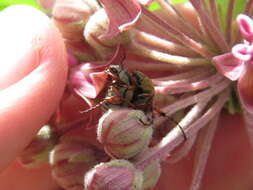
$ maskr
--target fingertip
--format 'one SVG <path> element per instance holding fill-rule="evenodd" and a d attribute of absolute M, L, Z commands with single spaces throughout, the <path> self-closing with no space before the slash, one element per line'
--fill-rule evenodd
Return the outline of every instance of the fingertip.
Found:
<path fill-rule="evenodd" d="M 1 86 L 0 97 L 0 152 L 4 153 L 0 161 L 0 170 L 6 167 L 10 161 L 14 159 L 32 139 L 40 127 L 45 124 L 56 108 L 61 97 L 65 86 L 67 74 L 67 56 L 63 40 L 57 29 L 46 15 L 39 11 L 31 7 L 18 5 L 6 9 L 0 16 L 0 21 L 4 20 L 3 25 L 1 22 L 1 27 L 3 27 L 6 37 L 4 44 L 7 44 L 4 55 L 0 56 L 4 60 L 12 59 L 6 64 L 0 64 L 0 70 L 3 68 L 4 81 Z M 15 32 L 12 31 L 15 25 L 22 26 Z M 1 41 L 0 49 L 5 47 Z M 5 33 L 11 28 L 10 34 Z M 21 43 L 16 46 L 14 45 L 19 42 Z"/>
<path fill-rule="evenodd" d="M 9 189 L 12 190 L 27 190 L 31 189 L 42 190 L 59 190 L 60 188 L 57 184 L 53 179 L 51 175 L 51 169 L 49 165 L 45 164 L 38 168 L 30 169 L 22 167 L 17 161 L 13 161 L 5 171 L 0 174 L 0 189 L 5 190 Z"/>

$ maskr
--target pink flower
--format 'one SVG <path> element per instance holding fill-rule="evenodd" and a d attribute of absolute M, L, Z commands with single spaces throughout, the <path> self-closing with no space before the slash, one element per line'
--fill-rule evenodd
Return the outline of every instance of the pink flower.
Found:
<path fill-rule="evenodd" d="M 251 18 L 243 14 L 239 14 L 237 18 L 237 23 L 239 27 L 242 36 L 245 42 L 241 44 L 236 44 L 232 49 L 230 53 L 228 53 L 214 57 L 213 62 L 216 67 L 224 76 L 233 81 L 238 80 L 237 88 L 240 99 L 242 105 L 249 113 L 253 113 L 253 67 L 252 63 L 253 59 L 253 48 L 252 44 L 253 40 L 253 22 Z"/>
<path fill-rule="evenodd" d="M 111 60 L 104 63 L 105 62 L 91 62 L 83 63 L 74 68 L 70 75 L 70 83 L 71 87 L 76 94 L 85 99 L 89 98 L 93 99 L 97 97 L 104 87 L 108 80 L 107 81 L 107 76 L 108 76 L 106 72 L 104 72 L 106 68 L 107 67 L 111 64 L 117 64 L 122 62 L 124 58 L 124 50 L 123 50 L 121 45 L 119 45 L 117 50 L 115 54 Z"/>
<path fill-rule="evenodd" d="M 252 22 L 249 17 L 241 15 L 237 18 L 240 30 L 235 30 L 232 16 L 237 3 L 232 0 L 222 4 L 226 9 L 225 21 L 219 15 L 219 8 L 221 4 L 216 1 L 190 0 L 184 5 L 176 6 L 167 0 L 156 0 L 154 5 L 159 8 L 156 10 L 146 5 L 153 0 L 100 0 L 95 10 L 87 13 L 83 8 L 83 4 L 76 7 L 76 1 L 68 0 L 69 4 L 65 7 L 60 4 L 57 8 L 63 8 L 58 13 L 65 13 L 67 7 L 78 18 L 72 20 L 72 14 L 63 15 L 53 14 L 55 21 L 71 21 L 67 25 L 63 22 L 58 26 L 64 37 L 69 52 L 70 74 L 68 79 L 71 89 L 69 99 L 63 98 L 53 123 L 61 140 L 66 136 L 71 137 L 75 134 L 86 142 L 92 139 L 105 154 L 107 159 L 124 159 L 142 173 L 140 179 L 144 181 L 141 190 L 155 185 L 160 173 L 160 169 L 153 171 L 154 168 L 160 168 L 160 162 L 166 159 L 172 164 L 191 154 L 191 148 L 195 144 L 194 162 L 191 182 L 187 180 L 181 180 L 180 185 L 185 181 L 191 190 L 208 189 L 209 185 L 202 182 L 209 155 L 222 110 L 231 113 L 251 110 L 251 88 L 252 32 Z M 117 168 L 110 161 L 99 165 L 85 175 L 85 186 L 89 189 L 102 189 L 108 186 L 109 190 L 132 187 L 135 171 L 125 172 L 128 167 Z M 253 116 L 247 112 L 245 119 L 245 126 L 248 130 L 250 140 L 253 146 L 253 130 L 252 126 Z M 150 123 L 143 122 L 145 117 L 134 117 L 139 112 L 133 109 L 144 108 Z M 108 68 L 122 63 L 123 59 L 124 63 L 117 73 L 107 74 Z M 253 1 L 248 0 L 242 13 L 250 15 L 253 5 Z M 239 100 L 235 95 L 234 85 L 238 83 L 238 92 L 244 109 L 240 109 Z M 72 152 L 76 146 L 70 147 L 67 157 L 75 156 L 76 152 Z M 173 178 L 167 178 L 166 189 L 168 184 L 174 187 L 174 182 Z M 57 182 L 61 185 L 72 184 L 71 179 L 67 179 L 63 184 L 61 180 Z M 65 169 L 69 172 L 67 167 L 58 165 L 60 170 Z M 98 2 L 93 0 L 78 0 L 82 2 Z M 237 44 L 241 39 L 241 35 L 245 41 L 243 44 Z M 174 189 L 189 189 L 184 185 Z M 111 104 L 110 100 L 117 101 L 117 105 Z M 117 46 L 118 48 L 114 56 L 110 59 Z M 77 103 L 68 106 L 73 100 Z M 55 147 L 66 148 L 58 144 Z M 147 127 L 152 123 L 152 128 Z M 82 172 L 82 178 L 86 170 Z M 129 178 L 125 179 L 125 173 Z M 150 184 L 144 184 L 146 180 Z"/>
<path fill-rule="evenodd" d="M 73 70 L 70 76 L 71 85 L 75 93 L 82 97 L 92 98 L 92 99 L 96 98 L 103 88 L 107 81 L 107 75 L 104 71 L 104 70 L 107 66 L 107 64 L 89 63 L 83 63 L 77 67 Z"/>
<path fill-rule="evenodd" d="M 139 18 L 141 14 L 141 5 L 138 3 L 147 4 L 149 3 L 153 0 L 104 0 L 100 0 L 100 1 L 105 9 L 110 21 L 109 22 L 109 28 L 107 32 L 107 33 L 102 36 L 103 37 L 109 38 L 115 36 L 119 33 L 126 30 L 135 24 Z"/>

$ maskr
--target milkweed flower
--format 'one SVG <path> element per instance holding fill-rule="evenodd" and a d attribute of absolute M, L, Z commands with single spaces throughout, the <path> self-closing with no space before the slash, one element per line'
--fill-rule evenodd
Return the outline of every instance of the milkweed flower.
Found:
<path fill-rule="evenodd" d="M 251 18 L 243 14 L 239 14 L 237 18 L 237 23 L 245 43 L 234 45 L 230 53 L 223 55 L 218 56 L 214 58 L 214 63 L 219 71 L 225 76 L 231 80 L 234 81 L 238 80 L 237 88 L 241 103 L 244 109 L 249 113 L 253 113 L 253 106 L 252 97 L 253 93 L 252 89 L 253 81 L 252 74 L 253 70 L 252 65 L 253 57 L 253 48 L 252 44 L 253 40 L 253 22 Z"/>
<path fill-rule="evenodd" d="M 76 58 L 79 62 L 70 70 L 68 87 L 72 95 L 89 104 L 89 108 L 84 111 L 83 117 L 91 117 L 86 112 L 100 111 L 102 119 L 108 108 L 103 104 L 108 100 L 118 105 L 112 108 L 116 116 L 126 109 L 142 109 L 141 107 L 150 106 L 150 108 L 141 110 L 152 119 L 153 136 L 145 150 L 145 154 L 140 154 L 136 156 L 124 156 L 127 163 L 131 162 L 131 167 L 142 174 L 153 163 L 159 163 L 166 159 L 172 163 L 179 161 L 188 154 L 194 143 L 198 143 L 192 180 L 189 190 L 197 190 L 201 188 L 202 179 L 221 111 L 226 111 L 231 114 L 238 112 L 243 114 L 245 119 L 245 125 L 248 130 L 249 137 L 253 146 L 253 131 L 252 124 L 253 118 L 252 57 L 253 23 L 251 19 L 253 4 L 253 0 L 246 0 L 239 12 L 235 7 L 239 6 L 238 1 L 230 0 L 225 2 L 213 1 L 191 0 L 178 7 L 166 0 L 98 0 L 79 0 L 79 8 L 74 1 L 69 0 L 67 5 L 70 11 L 64 12 L 64 15 L 58 14 L 56 10 L 62 8 L 60 1 L 56 1 L 52 10 L 52 18 L 57 22 L 73 16 L 78 19 L 68 19 L 68 25 L 61 24 L 59 28 L 65 38 L 68 49 Z M 85 189 L 100 189 L 95 179 L 97 179 L 109 190 L 111 184 L 116 184 L 113 179 L 120 180 L 121 170 L 119 170 L 119 176 L 113 176 L 107 181 L 108 164 L 104 163 L 95 167 L 85 176 Z M 118 65 L 125 71 L 108 75 L 105 70 L 112 65 Z M 122 118 L 117 121 L 112 122 L 107 126 L 106 135 L 113 134 L 119 130 L 112 126 L 121 122 Z M 133 74 L 136 70 L 145 74 L 152 82 L 152 86 L 142 78 L 134 78 Z M 113 143 L 117 136 L 124 136 L 128 128 L 109 138 Z M 151 2 L 158 8 L 152 11 L 149 6 Z M 142 100 L 141 106 L 135 104 L 138 97 Z M 96 178 L 102 168 L 104 171 L 101 178 Z M 138 184 L 138 188 L 143 189 L 147 186 Z M 91 2 L 96 4 L 95 9 L 92 9 Z M 196 141 L 197 137 L 201 137 L 201 143 Z M 84 124 L 82 129 L 88 131 Z M 117 103 L 113 102 L 113 98 L 117 99 Z M 183 12 L 187 8 L 190 12 Z M 92 118 L 94 124 L 98 122 Z M 102 140 L 102 147 L 106 147 Z M 143 90 L 149 87 L 149 91 Z M 131 96 L 126 95 L 131 92 Z M 89 103 L 91 98 L 93 103 Z M 97 128 L 96 124 L 92 127 Z"/>

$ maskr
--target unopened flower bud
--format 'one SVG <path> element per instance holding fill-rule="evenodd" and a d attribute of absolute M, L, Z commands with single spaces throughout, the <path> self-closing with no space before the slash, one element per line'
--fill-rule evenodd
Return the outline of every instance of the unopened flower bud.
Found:
<path fill-rule="evenodd" d="M 83 62 L 94 61 L 96 58 L 96 56 L 93 48 L 85 41 L 79 41 L 65 40 L 65 43 L 68 50 L 71 54 L 75 56 L 75 57 L 78 61 Z"/>
<path fill-rule="evenodd" d="M 91 46 L 97 50 L 99 55 L 103 58 L 105 58 L 109 55 L 111 55 L 113 51 L 114 51 L 118 44 L 124 44 L 128 43 L 130 39 L 129 37 L 129 33 L 126 31 L 119 34 L 112 38 L 101 38 L 101 36 L 107 32 L 108 28 L 108 18 L 104 9 L 99 9 L 95 14 L 90 17 L 85 27 L 84 32 L 84 36 L 87 41 Z"/>
<path fill-rule="evenodd" d="M 144 165 L 146 165 L 143 169 L 142 167 L 143 175 L 143 182 L 142 189 L 151 189 L 155 186 L 159 179 L 161 172 L 160 159 L 154 159 L 147 162 L 149 163 Z M 141 161 L 142 160 L 146 160 L 144 159 L 148 156 L 147 154 L 153 150 L 148 149 L 147 150 L 138 155 L 133 159 L 130 161 L 134 161 L 132 162 L 137 163 Z"/>
<path fill-rule="evenodd" d="M 145 168 L 143 172 L 143 176 L 144 180 L 143 179 L 143 184 L 142 188 L 145 189 L 149 189 L 154 187 L 158 181 L 160 176 L 161 172 L 160 162 L 157 160 L 155 161 L 154 161 Z"/>
<path fill-rule="evenodd" d="M 133 164 L 128 161 L 124 160 L 113 160 L 107 163 L 102 163 L 98 165 L 87 173 L 86 173 L 84 181 L 85 185 L 85 190 L 140 190 L 142 189 L 142 185 L 143 179 L 142 172 L 136 169 Z"/>
<path fill-rule="evenodd" d="M 52 13 L 55 24 L 57 25 L 62 34 L 64 38 L 71 40 L 83 40 L 83 30 L 86 23 L 88 19 L 99 7 L 97 1 L 93 0 L 56 0 Z"/>
<path fill-rule="evenodd" d="M 123 109 L 113 110 L 111 109 L 101 117 L 99 121 L 97 132 L 98 139 L 104 146 L 105 151 L 111 156 L 115 158 L 122 158 L 126 159 L 131 158 L 135 156 L 147 148 L 151 139 L 153 130 L 150 124 L 150 122 L 146 116 L 143 112 L 139 110 L 127 109 Z"/>
<path fill-rule="evenodd" d="M 53 177 L 57 182 L 60 186 L 67 190 L 83 190 L 84 186 L 83 185 L 83 177 L 86 172 L 91 168 L 102 161 L 108 160 L 108 158 L 103 151 L 98 149 L 94 146 L 83 141 L 77 141 L 71 140 L 69 141 L 60 142 L 53 150 L 50 155 L 50 163 L 53 167 L 52 172 Z"/>
<path fill-rule="evenodd" d="M 38 4 L 42 6 L 43 8 L 49 12 L 51 12 L 52 9 L 54 5 L 55 1 L 56 0 L 36 0 Z"/>
<path fill-rule="evenodd" d="M 32 141 L 25 149 L 18 158 L 18 159 L 24 167 L 35 167 L 40 165 L 40 164 L 48 162 L 49 154 L 49 153 L 53 148 L 57 140 L 56 136 L 53 133 L 51 129 L 48 125 L 46 125 L 42 127 L 36 136 Z"/>

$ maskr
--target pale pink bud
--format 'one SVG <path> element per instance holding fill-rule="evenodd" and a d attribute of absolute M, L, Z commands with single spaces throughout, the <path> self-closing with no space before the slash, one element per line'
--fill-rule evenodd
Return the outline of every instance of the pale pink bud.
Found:
<path fill-rule="evenodd" d="M 52 13 L 53 19 L 55 23 L 58 27 L 62 34 L 64 38 L 71 40 L 83 40 L 83 30 L 86 23 L 90 16 L 91 15 L 99 8 L 97 1 L 93 0 L 56 0 Z"/>
<path fill-rule="evenodd" d="M 53 150 L 50 155 L 50 163 L 52 166 L 52 173 L 53 177 L 59 185 L 67 190 L 83 190 L 83 177 L 86 172 L 91 168 L 97 164 L 108 159 L 108 158 L 104 152 L 93 145 L 86 143 L 85 141 L 75 140 L 65 140 L 64 142 L 60 142 Z"/>
<path fill-rule="evenodd" d="M 48 161 L 50 151 L 52 150 L 57 140 L 57 139 L 50 127 L 47 125 L 42 127 L 36 136 L 32 141 L 24 150 L 18 158 L 18 159 L 24 167 L 37 167 L 41 164 L 49 162 Z"/>
<path fill-rule="evenodd" d="M 52 9 L 54 5 L 55 1 L 56 0 L 37 0 L 38 4 L 40 4 L 42 7 L 50 12 Z"/>
<path fill-rule="evenodd" d="M 143 112 L 139 110 L 127 109 L 123 109 L 113 110 L 111 109 L 100 118 L 97 131 L 97 135 L 98 139 L 103 145 L 106 152 L 111 156 L 115 158 L 122 158 L 126 159 L 131 158 L 135 156 L 146 149 L 148 146 L 152 137 L 153 130 L 150 124 L 151 123 Z"/>
<path fill-rule="evenodd" d="M 143 184 L 142 188 L 145 189 L 149 189 L 154 187 L 158 181 L 160 176 L 161 172 L 160 162 L 157 160 L 154 161 L 145 168 L 143 172 L 143 176 L 144 180 L 143 179 Z"/>
<path fill-rule="evenodd" d="M 85 185 L 85 190 L 140 190 L 142 189 L 142 185 L 143 179 L 142 172 L 136 169 L 133 164 L 128 161 L 124 160 L 113 160 L 107 163 L 102 163 L 98 165 L 87 173 L 86 173 L 84 181 Z"/>
<path fill-rule="evenodd" d="M 155 159 L 151 161 L 145 167 L 145 168 L 142 169 L 143 173 L 143 182 L 142 189 L 151 189 L 155 186 L 158 181 L 161 174 L 161 172 L 160 159 Z M 146 160 L 144 159 L 148 156 L 146 155 L 152 150 L 148 149 L 147 150 L 138 155 L 133 159 L 131 160 L 135 163 L 140 162 L 140 160 Z"/>
<path fill-rule="evenodd" d="M 91 16 L 86 25 L 84 31 L 84 36 L 87 41 L 92 47 L 96 49 L 98 53 L 101 57 L 105 58 L 112 53 L 118 44 L 125 44 L 129 42 L 129 34 L 127 31 L 119 34 L 109 39 L 110 38 L 105 39 L 100 37 L 107 32 L 108 26 L 108 18 L 104 10 L 105 9 L 99 9 L 95 14 Z"/>
<path fill-rule="evenodd" d="M 65 40 L 65 43 L 68 50 L 75 58 L 76 59 L 81 62 L 94 61 L 96 58 L 96 56 L 93 48 L 85 41 L 79 41 Z"/>

